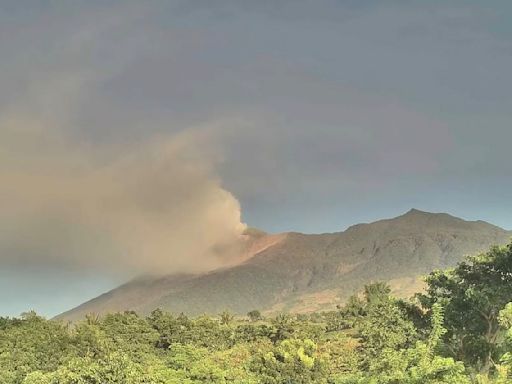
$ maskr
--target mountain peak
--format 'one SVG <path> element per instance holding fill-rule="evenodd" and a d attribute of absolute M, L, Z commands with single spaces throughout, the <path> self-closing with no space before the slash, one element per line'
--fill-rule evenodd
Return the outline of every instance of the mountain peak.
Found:
<path fill-rule="evenodd" d="M 420 209 L 412 208 L 405 214 L 405 216 L 420 215 L 431 215 L 434 214 L 429 212 L 418 210 Z"/>
<path fill-rule="evenodd" d="M 455 226 L 466 226 L 471 225 L 473 223 L 447 213 L 439 212 L 430 212 L 424 211 L 414 208 L 412 208 L 406 213 L 396 218 L 397 221 L 410 226 L 419 226 L 419 229 L 424 230 L 428 227 L 440 229 L 443 228 Z"/>
<path fill-rule="evenodd" d="M 294 233 L 266 234 L 262 231 L 248 228 L 245 234 L 245 246 L 241 248 L 240 260 L 244 262 L 204 274 L 188 276 L 178 279 L 174 276 L 130 282 L 112 291 L 63 314 L 58 318 L 69 319 L 80 319 L 88 312 L 101 313 L 125 310 L 135 310 L 146 314 L 158 307 L 188 314 L 215 313 L 225 309 L 241 315 L 255 308 L 268 313 L 283 312 L 306 312 L 316 310 L 330 310 L 371 281 L 388 281 L 397 296 L 406 297 L 422 288 L 420 277 L 435 269 L 453 266 L 467 255 L 477 254 L 496 244 L 504 244 L 509 240 L 511 233 L 489 224 L 464 220 L 445 213 L 430 213 L 413 208 L 402 216 L 354 226 L 344 232 L 319 235 L 311 235 Z"/>
<path fill-rule="evenodd" d="M 411 219 L 441 220 L 448 220 L 452 221 L 454 220 L 460 222 L 465 222 L 465 220 L 447 213 L 441 212 L 432 212 L 424 211 L 414 208 L 412 208 L 406 213 L 399 217 Z"/>

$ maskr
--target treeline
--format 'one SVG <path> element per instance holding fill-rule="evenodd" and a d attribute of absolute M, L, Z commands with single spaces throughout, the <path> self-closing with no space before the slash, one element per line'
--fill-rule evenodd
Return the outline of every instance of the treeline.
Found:
<path fill-rule="evenodd" d="M 512 250 L 512 244 L 505 247 L 494 247 L 484 254 L 470 258 L 453 269 L 433 272 L 426 278 L 427 290 L 409 301 L 393 298 L 387 285 L 383 283 L 368 284 L 362 293 L 352 296 L 345 305 L 336 311 L 301 315 L 282 314 L 271 318 L 263 318 L 256 309 L 242 319 L 225 312 L 216 317 L 202 316 L 194 318 L 156 310 L 146 317 L 130 312 L 109 314 L 101 318 L 90 314 L 83 322 L 74 325 L 44 319 L 31 312 L 16 318 L 0 318 L 0 383 L 5 384 L 190 384 L 194 383 L 279 384 L 329 383 L 334 384 L 501 384 L 512 383 Z"/>

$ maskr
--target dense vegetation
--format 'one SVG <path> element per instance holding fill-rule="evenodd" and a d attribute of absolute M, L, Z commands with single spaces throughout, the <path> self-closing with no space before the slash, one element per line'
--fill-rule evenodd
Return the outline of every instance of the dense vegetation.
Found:
<path fill-rule="evenodd" d="M 426 279 L 428 287 L 426 292 L 409 301 L 394 299 L 387 284 L 377 283 L 367 285 L 363 293 L 351 297 L 347 304 L 336 311 L 293 316 L 285 314 L 265 319 L 256 309 L 242 319 L 225 312 L 214 318 L 206 316 L 191 318 L 156 310 L 146 317 L 130 312 L 110 314 L 101 318 L 90 315 L 83 321 L 73 325 L 44 319 L 33 313 L 27 313 L 18 318 L 0 318 L 0 384 L 55 384 L 222 383 L 305 384 L 309 383 L 358 384 L 503 384 L 512 382 L 512 244 L 501 248 L 496 247 L 481 255 L 470 258 L 453 269 L 433 272 Z"/>

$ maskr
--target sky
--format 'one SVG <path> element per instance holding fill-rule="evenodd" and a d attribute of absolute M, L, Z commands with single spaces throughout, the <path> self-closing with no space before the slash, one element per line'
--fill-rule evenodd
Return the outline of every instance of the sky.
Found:
<path fill-rule="evenodd" d="M 428 1 L 318 0 L 246 1 L 242 0 L 124 1 L 1 1 L 0 14 L 0 315 L 14 316 L 32 308 L 50 317 L 93 297 L 140 273 L 202 271 L 229 264 L 237 254 L 234 242 L 247 225 L 271 232 L 294 231 L 313 233 L 340 231 L 353 224 L 397 216 L 413 208 L 434 212 L 446 212 L 470 220 L 484 220 L 512 230 L 512 170 L 510 159 L 512 100 L 512 4 L 508 1 Z"/>

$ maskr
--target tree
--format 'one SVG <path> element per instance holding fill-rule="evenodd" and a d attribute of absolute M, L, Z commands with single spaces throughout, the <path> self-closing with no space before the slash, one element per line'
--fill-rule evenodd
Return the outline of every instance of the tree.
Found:
<path fill-rule="evenodd" d="M 337 332 L 329 337 L 329 339 L 319 345 L 319 352 L 324 355 L 327 359 L 330 378 L 340 378 L 348 374 L 352 374 L 359 371 L 359 368 L 361 364 L 361 355 L 358 348 L 358 340 L 348 336 L 341 332 Z"/>
<path fill-rule="evenodd" d="M 159 340 L 159 335 L 155 329 L 151 326 L 145 318 L 141 317 L 132 311 L 127 311 L 122 313 L 107 314 L 99 323 L 99 327 L 112 342 L 116 349 L 125 351 L 134 361 L 139 362 L 143 359 L 145 354 L 150 353 Z"/>
<path fill-rule="evenodd" d="M 43 375 L 38 372 L 34 372 L 26 378 L 23 384 L 49 383 L 56 384 L 137 384 L 143 383 L 144 373 L 142 367 L 134 363 L 123 353 L 115 352 L 101 359 L 92 359 L 91 357 L 75 358 L 68 361 L 54 372 L 48 373 Z"/>
<path fill-rule="evenodd" d="M 223 325 L 227 325 L 231 324 L 234 319 L 234 315 L 232 315 L 229 311 L 225 310 L 220 315 L 220 323 Z"/>
<path fill-rule="evenodd" d="M 365 313 L 365 309 L 367 302 L 362 300 L 358 295 L 351 295 L 344 305 L 337 305 L 338 311 L 334 311 L 324 315 L 326 315 L 327 326 L 329 331 L 339 331 L 350 328 L 353 328 L 355 324 Z"/>
<path fill-rule="evenodd" d="M 313 341 L 309 340 L 289 339 L 281 342 L 269 351 L 262 351 L 255 356 L 251 363 L 251 370 L 257 374 L 261 384 L 286 384 L 290 383 L 299 384 L 321 384 L 327 382 L 327 368 L 325 362 L 317 353 L 317 346 Z"/>
<path fill-rule="evenodd" d="M 496 371 L 493 378 L 492 384 L 506 384 L 512 382 L 512 302 L 507 304 L 498 316 L 498 320 L 501 326 L 505 331 L 504 339 L 502 345 L 502 352 L 503 354 L 499 360 L 500 364 L 496 365 Z M 491 383 L 486 376 L 477 377 L 482 384 Z"/>
<path fill-rule="evenodd" d="M 417 341 L 413 347 L 400 349 L 392 348 L 384 348 L 378 357 L 371 360 L 367 373 L 360 373 L 343 378 L 336 383 L 359 384 L 469 384 L 469 379 L 465 373 L 464 365 L 449 358 L 442 357 L 434 353 L 443 335 L 446 331 L 443 327 L 443 315 L 441 306 L 437 304 L 432 308 L 432 331 L 426 341 Z"/>
<path fill-rule="evenodd" d="M 367 296 L 367 303 L 364 309 L 365 314 L 359 318 L 356 325 L 361 341 L 361 347 L 368 361 L 377 358 L 381 354 L 384 349 L 391 349 L 395 350 L 408 347 L 412 345 L 416 338 L 416 330 L 413 323 L 408 319 L 406 314 L 397 301 L 389 297 L 388 293 L 381 295 L 382 292 L 388 292 L 388 289 L 379 290 L 377 295 Z M 379 285 L 379 289 L 384 286 Z"/>
<path fill-rule="evenodd" d="M 249 312 L 248 311 L 247 315 L 252 322 L 258 321 L 262 319 L 262 315 L 261 315 L 260 311 L 256 310 L 253 310 Z"/>
<path fill-rule="evenodd" d="M 190 327 L 191 323 L 187 317 L 183 315 L 177 318 L 168 312 L 164 312 L 160 308 L 153 310 L 147 319 L 148 323 L 157 331 L 159 338 L 156 344 L 157 348 L 167 350 L 172 343 L 179 342 L 184 342 L 184 335 Z"/>
<path fill-rule="evenodd" d="M 458 264 L 454 269 L 433 272 L 426 279 L 428 287 L 426 293 L 418 296 L 423 306 L 427 309 L 432 309 L 435 303 L 441 303 L 445 308 L 445 326 L 447 330 L 444 338 L 447 349 L 454 358 L 475 366 L 482 373 L 486 374 L 499 357 L 497 346 L 499 342 L 500 326 L 498 319 L 499 312 L 508 302 L 512 301 L 512 243 L 504 247 L 493 247 L 487 252 L 477 256 L 471 257 L 466 261 Z"/>
<path fill-rule="evenodd" d="M 389 301 L 391 289 L 387 283 L 383 282 L 376 282 L 364 286 L 364 295 L 366 302 L 370 305 L 378 304 L 382 302 L 386 302 Z"/>
<path fill-rule="evenodd" d="M 22 318 L 11 322 L 0 330 L 0 383 L 20 383 L 27 374 L 34 371 L 48 372 L 55 370 L 71 351 L 70 339 L 67 328 L 58 322 L 49 321 L 37 315 L 33 312 L 23 313 Z"/>
<path fill-rule="evenodd" d="M 296 329 L 296 323 L 290 315 L 285 313 L 281 313 L 271 320 L 273 330 L 272 341 L 274 342 L 278 342 L 292 337 Z"/>

